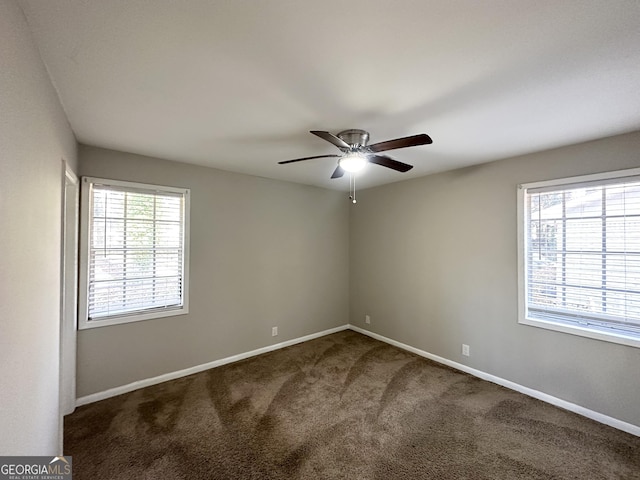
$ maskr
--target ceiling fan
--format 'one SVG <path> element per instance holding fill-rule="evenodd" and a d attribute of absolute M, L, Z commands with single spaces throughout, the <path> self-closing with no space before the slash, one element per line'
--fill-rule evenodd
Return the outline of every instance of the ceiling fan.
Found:
<path fill-rule="evenodd" d="M 334 135 L 326 131 L 309 131 L 313 134 L 334 145 L 340 150 L 341 154 L 313 156 L 278 162 L 280 164 L 286 164 L 320 158 L 338 158 L 338 164 L 330 178 L 341 178 L 345 172 L 355 172 L 360 170 L 368 163 L 377 164 L 401 172 L 408 172 L 414 166 L 395 160 L 387 155 L 379 155 L 378 153 L 390 150 L 423 145 L 432 143 L 432 139 L 427 134 L 420 134 L 367 145 L 369 138 L 369 133 L 363 130 L 355 129 L 349 129 Z"/>

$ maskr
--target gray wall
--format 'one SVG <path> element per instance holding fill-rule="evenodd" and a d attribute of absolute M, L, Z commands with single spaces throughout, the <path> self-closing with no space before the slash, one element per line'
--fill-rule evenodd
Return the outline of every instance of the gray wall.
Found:
<path fill-rule="evenodd" d="M 640 425 L 640 382 L 638 372 L 640 349 L 517 324 L 517 305 L 516 185 L 521 183 L 640 166 L 640 132 L 569 147 L 430 176 L 371 189 L 360 192 L 357 207 L 352 210 L 350 235 L 351 323 L 412 346 L 636 425 Z M 470 344 L 471 357 L 461 356 L 461 343 Z M 372 325 L 364 325 L 364 314 L 371 315 Z"/>
<path fill-rule="evenodd" d="M 80 174 L 108 178 L 191 188 L 190 314 L 120 325 L 108 326 L 80 331 L 78 339 L 78 397 L 212 361 L 338 326 L 348 323 L 348 219 L 350 205 L 343 193 L 97 148 L 80 146 Z M 271 327 L 278 325 L 278 337 L 271 337 Z"/>
<path fill-rule="evenodd" d="M 76 163 L 76 143 L 27 26 L 22 12 L 13 0 L 0 0 L 0 247 L 3 253 L 0 257 L 0 455 L 53 455 L 59 453 L 59 314 L 61 243 L 61 205 L 63 172 L 61 159 L 65 159 L 74 168 Z"/>

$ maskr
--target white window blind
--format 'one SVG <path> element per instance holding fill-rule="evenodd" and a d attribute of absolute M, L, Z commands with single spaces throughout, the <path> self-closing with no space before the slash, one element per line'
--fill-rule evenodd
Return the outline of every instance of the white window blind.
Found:
<path fill-rule="evenodd" d="M 599 332 L 640 338 L 640 179 L 636 176 L 626 176 L 619 178 L 606 178 L 566 184 L 543 186 L 525 189 L 524 196 L 525 219 L 524 232 L 525 254 L 526 316 L 530 319 L 575 326 Z"/>
<path fill-rule="evenodd" d="M 89 187 L 87 206 L 88 212 L 86 266 L 86 315 L 87 323 L 118 317 L 123 321 L 129 321 L 148 318 L 126 318 L 142 314 L 164 313 L 183 308 L 185 304 L 185 268 L 186 190 L 96 179 L 90 179 L 82 186 Z"/>

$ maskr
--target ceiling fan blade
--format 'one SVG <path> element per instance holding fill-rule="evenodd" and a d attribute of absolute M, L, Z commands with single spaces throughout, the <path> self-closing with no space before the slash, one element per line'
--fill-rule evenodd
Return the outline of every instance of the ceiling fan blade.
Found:
<path fill-rule="evenodd" d="M 344 171 L 341 166 L 338 165 L 336 169 L 334 171 L 331 177 L 331 179 L 338 178 L 342 177 L 344 175 Z"/>
<path fill-rule="evenodd" d="M 338 137 L 328 132 L 324 131 L 311 131 L 309 132 L 331 143 L 337 147 L 341 149 L 351 149 L 350 145 Z"/>
<path fill-rule="evenodd" d="M 413 167 L 412 165 L 406 164 L 393 159 L 387 156 L 381 155 L 372 155 L 368 157 L 368 162 L 376 164 L 401 172 L 406 172 L 412 169 Z"/>
<path fill-rule="evenodd" d="M 295 159 L 291 160 L 283 161 L 278 162 L 278 164 L 286 164 L 291 163 L 308 160 L 320 158 L 336 158 L 342 156 L 340 155 L 322 155 L 318 156 L 314 156 Z"/>
<path fill-rule="evenodd" d="M 415 135 L 382 142 L 367 146 L 370 151 L 375 153 L 389 150 L 409 147 L 423 145 L 432 143 L 432 139 L 426 134 Z"/>

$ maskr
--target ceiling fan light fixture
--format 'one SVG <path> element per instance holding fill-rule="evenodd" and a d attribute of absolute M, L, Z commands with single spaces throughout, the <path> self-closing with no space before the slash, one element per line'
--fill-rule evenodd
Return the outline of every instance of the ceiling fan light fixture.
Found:
<path fill-rule="evenodd" d="M 341 168 L 346 171 L 354 173 L 359 171 L 363 169 L 367 163 L 367 159 L 365 155 L 357 152 L 353 152 L 347 154 L 340 159 L 338 163 Z"/>

